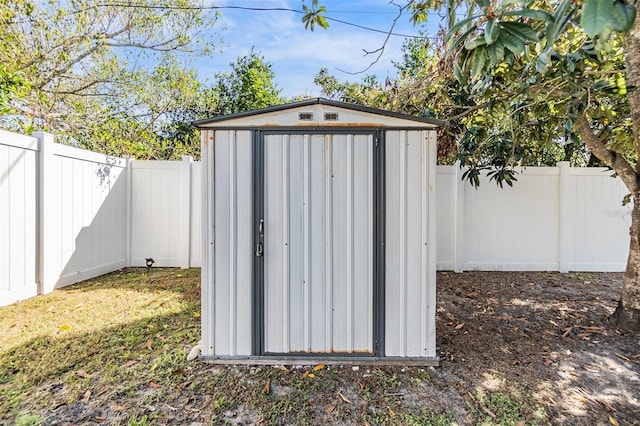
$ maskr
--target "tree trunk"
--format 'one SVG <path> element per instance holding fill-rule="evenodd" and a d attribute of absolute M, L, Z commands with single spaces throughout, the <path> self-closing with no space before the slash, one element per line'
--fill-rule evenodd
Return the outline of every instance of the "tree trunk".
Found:
<path fill-rule="evenodd" d="M 634 204 L 632 209 L 630 233 L 630 246 L 623 287 L 618 305 L 611 319 L 619 328 L 629 330 L 640 330 L 640 192 L 637 188 L 640 174 L 640 161 L 636 162 L 635 169 L 635 185 L 630 185 L 626 182 L 631 192 Z M 633 130 L 633 140 L 636 152 L 640 155 L 640 16 L 638 16 L 631 30 L 625 35 L 624 44 L 628 92 Z M 639 6 L 638 0 L 635 5 L 637 11 Z"/>
<path fill-rule="evenodd" d="M 630 245 L 622 292 L 616 309 L 611 318 L 611 322 L 622 329 L 629 330 L 640 330 L 640 197 L 635 193 L 632 210 L 630 232 Z"/>

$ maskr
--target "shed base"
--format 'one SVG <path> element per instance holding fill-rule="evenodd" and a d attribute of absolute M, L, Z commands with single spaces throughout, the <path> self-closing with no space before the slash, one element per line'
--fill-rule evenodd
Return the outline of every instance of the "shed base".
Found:
<path fill-rule="evenodd" d="M 248 365 L 315 365 L 319 364 L 336 365 L 346 365 L 409 366 L 439 366 L 440 357 L 380 357 L 358 356 L 287 356 L 277 355 L 279 356 L 201 356 L 200 359 L 205 362 L 215 364 Z"/>

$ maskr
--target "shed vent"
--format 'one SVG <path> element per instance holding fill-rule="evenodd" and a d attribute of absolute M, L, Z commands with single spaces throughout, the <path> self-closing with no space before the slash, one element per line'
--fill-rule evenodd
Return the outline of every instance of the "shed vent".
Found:
<path fill-rule="evenodd" d="M 302 121 L 312 121 L 313 119 L 313 113 L 311 112 L 300 112 L 299 115 L 299 120 Z"/>
<path fill-rule="evenodd" d="M 337 121 L 339 117 L 337 112 L 326 112 L 324 115 L 324 120 L 327 121 Z"/>

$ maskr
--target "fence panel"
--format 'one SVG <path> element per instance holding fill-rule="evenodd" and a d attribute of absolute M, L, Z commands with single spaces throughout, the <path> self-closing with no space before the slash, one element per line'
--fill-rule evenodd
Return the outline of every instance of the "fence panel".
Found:
<path fill-rule="evenodd" d="M 567 207 L 567 216 L 565 221 L 567 242 L 566 255 L 566 270 L 579 271 L 621 271 L 625 269 L 629 246 L 629 230 L 631 218 L 631 205 L 622 205 L 623 198 L 629 192 L 621 180 L 611 178 L 612 171 L 605 169 L 583 169 L 571 168 L 569 174 L 564 201 Z"/>
<path fill-rule="evenodd" d="M 186 267 L 200 265 L 200 242 L 199 238 L 200 226 L 200 180 L 199 175 L 200 165 L 195 166 L 190 157 L 184 157 L 182 161 L 131 161 L 131 253 L 130 266 L 145 266 L 145 258 L 153 258 L 157 267 Z"/>
<path fill-rule="evenodd" d="M 43 184 L 43 189 L 49 201 L 44 204 L 44 264 L 43 291 L 64 286 L 119 269 L 126 266 L 127 175 L 126 160 L 54 143 L 44 148 L 43 159 L 46 163 L 47 180 Z"/>
<path fill-rule="evenodd" d="M 16 301 L 35 296 L 38 292 L 37 265 L 37 183 L 38 145 L 37 139 L 0 130 L 0 306 L 8 305 Z"/>
<path fill-rule="evenodd" d="M 459 181 L 462 173 L 457 166 L 438 166 L 437 210 L 438 252 L 437 266 L 439 270 L 551 270 L 564 272 L 571 271 L 623 271 L 626 265 L 629 242 L 630 206 L 621 206 L 622 199 L 628 191 L 620 179 L 611 177 L 611 172 L 603 168 L 572 168 L 566 163 L 559 163 L 558 167 L 531 167 L 521 170 L 513 187 L 499 188 L 485 176 L 477 190 L 468 183 Z"/>
<path fill-rule="evenodd" d="M 497 270 L 558 270 L 559 206 L 559 174 L 557 168 L 528 168 L 517 176 L 518 181 L 511 188 L 507 185 L 501 188 L 486 179 L 477 190 L 468 184 L 465 186 L 464 237 L 464 269 Z"/>
<path fill-rule="evenodd" d="M 457 186 L 459 178 L 456 166 L 437 166 L 436 177 L 436 240 L 437 260 L 436 265 L 438 270 L 455 270 L 456 250 L 456 220 Z"/>

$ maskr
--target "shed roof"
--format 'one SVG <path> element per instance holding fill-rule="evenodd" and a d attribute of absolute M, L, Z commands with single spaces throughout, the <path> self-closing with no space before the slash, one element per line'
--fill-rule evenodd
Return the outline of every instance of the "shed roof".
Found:
<path fill-rule="evenodd" d="M 418 128 L 431 128 L 444 126 L 446 122 L 429 118 L 415 116 L 321 98 L 315 98 L 261 109 L 220 116 L 193 122 L 193 126 L 200 129 L 215 128 L 240 128 L 299 127 L 347 127 L 351 126 L 366 127 L 395 127 Z"/>

